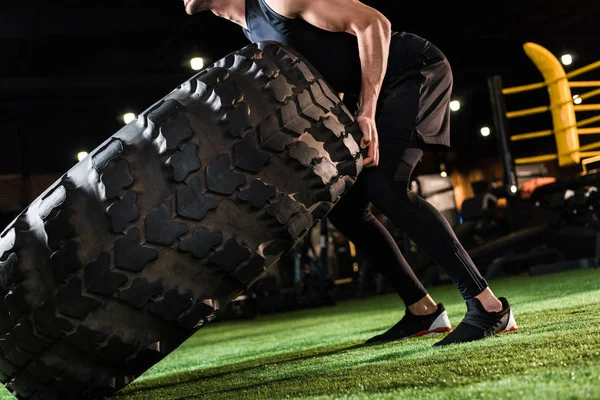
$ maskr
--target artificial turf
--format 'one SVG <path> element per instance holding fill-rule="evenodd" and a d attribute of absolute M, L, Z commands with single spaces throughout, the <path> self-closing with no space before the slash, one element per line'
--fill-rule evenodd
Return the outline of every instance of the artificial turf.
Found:
<path fill-rule="evenodd" d="M 493 280 L 490 287 L 496 294 L 508 298 L 515 313 L 519 331 L 495 336 L 478 342 L 435 348 L 431 347 L 442 335 L 429 336 L 381 345 L 363 346 L 364 340 L 388 328 L 402 316 L 403 308 L 398 296 L 390 295 L 340 302 L 336 306 L 263 316 L 247 321 L 218 322 L 205 327 L 178 349 L 115 396 L 118 400 L 217 399 L 543 399 L 600 399 L 600 270 L 592 269 L 535 277 L 524 276 Z M 464 303 L 455 287 L 435 287 L 429 291 L 435 299 L 444 303 L 454 327 L 465 313 Z M 6 391 L 0 399 L 12 398 Z"/>

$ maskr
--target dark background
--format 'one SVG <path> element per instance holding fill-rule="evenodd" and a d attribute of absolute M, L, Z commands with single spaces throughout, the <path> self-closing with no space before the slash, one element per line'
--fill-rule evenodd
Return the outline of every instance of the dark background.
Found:
<path fill-rule="evenodd" d="M 196 72 L 188 66 L 191 56 L 203 56 L 208 64 L 247 44 L 240 28 L 209 13 L 192 16 L 185 14 L 182 1 L 150 1 L 94 2 L 64 0 L 57 4 L 37 4 L 30 2 L 5 2 L 0 18 L 0 50 L 2 55 L 0 82 L 0 174 L 19 174 L 62 173 L 76 163 L 76 153 L 81 150 L 90 151 L 123 126 L 122 114 L 128 111 L 140 113 Z M 542 45 L 558 56 L 565 52 L 573 55 L 573 64 L 565 69 L 571 70 L 600 59 L 600 33 L 598 29 L 600 2 L 589 0 L 566 1 L 530 0 L 503 2 L 447 2 L 372 0 L 366 3 L 379 9 L 392 21 L 394 29 L 413 32 L 430 40 L 445 52 L 452 66 L 455 79 L 454 98 L 461 101 L 462 108 L 452 116 L 452 140 L 455 151 L 454 163 L 475 163 L 480 159 L 498 155 L 494 131 L 487 139 L 478 134 L 482 125 L 492 126 L 486 79 L 495 74 L 501 75 L 506 87 L 540 81 L 542 77 L 521 48 L 528 40 Z M 542 90 L 532 95 L 509 101 L 509 110 L 547 104 L 547 95 Z M 513 131 L 524 132 L 551 128 L 550 119 L 532 119 L 529 124 L 524 118 Z M 543 151 L 539 141 L 534 150 Z"/>

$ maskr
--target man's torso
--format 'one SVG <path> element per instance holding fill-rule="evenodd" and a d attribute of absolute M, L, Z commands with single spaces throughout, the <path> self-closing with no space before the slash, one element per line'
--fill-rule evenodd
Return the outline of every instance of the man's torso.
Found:
<path fill-rule="evenodd" d="M 314 26 L 301 19 L 291 19 L 281 16 L 271 9 L 265 0 L 246 0 L 246 21 L 248 29 L 243 32 L 252 43 L 264 40 L 273 40 L 288 45 L 304 56 L 324 77 L 337 92 L 356 93 L 360 90 L 361 72 L 357 38 L 350 34 L 329 32 Z"/>
<path fill-rule="evenodd" d="M 266 0 L 245 0 L 246 8 L 246 22 L 248 29 L 244 29 L 245 36 L 252 42 L 271 40 L 290 46 L 301 54 L 322 74 L 325 79 L 336 91 L 356 96 L 360 93 L 361 79 L 361 67 L 357 37 L 344 32 L 329 32 L 308 23 L 300 18 L 292 19 L 280 15 L 271 8 Z M 406 70 L 420 67 L 422 63 L 421 55 L 429 42 L 413 34 L 393 32 L 391 41 L 386 76 L 383 86 L 404 74 Z"/>

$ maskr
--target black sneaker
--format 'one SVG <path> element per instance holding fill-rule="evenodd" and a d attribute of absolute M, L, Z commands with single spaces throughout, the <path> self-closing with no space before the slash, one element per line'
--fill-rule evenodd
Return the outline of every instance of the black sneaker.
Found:
<path fill-rule="evenodd" d="M 367 344 L 375 343 L 379 343 L 415 337 L 436 333 L 450 332 L 452 329 L 448 316 L 443 304 L 439 303 L 435 312 L 429 315 L 421 316 L 413 315 L 407 308 L 404 316 L 400 321 L 387 331 L 381 334 L 371 338 L 366 341 Z"/>
<path fill-rule="evenodd" d="M 516 331 L 518 328 L 513 315 L 512 311 L 506 298 L 502 297 L 498 299 L 502 302 L 503 308 L 500 312 L 487 312 L 477 298 L 466 300 L 467 312 L 465 316 L 458 326 L 448 335 L 442 340 L 434 344 L 434 346 L 441 346 L 455 343 L 468 342 L 485 338 L 498 333 L 502 333 L 512 331 Z"/>

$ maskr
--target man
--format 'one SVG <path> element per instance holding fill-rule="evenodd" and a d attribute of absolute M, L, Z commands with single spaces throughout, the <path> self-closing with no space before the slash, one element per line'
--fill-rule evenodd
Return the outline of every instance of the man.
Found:
<path fill-rule="evenodd" d="M 517 328 L 507 300 L 494 295 L 442 215 L 427 202 L 409 191 L 410 176 L 426 149 L 434 146 L 449 147 L 449 104 L 452 88 L 451 68 L 442 52 L 429 42 L 415 35 L 403 32 L 392 32 L 390 21 L 378 11 L 356 0 L 184 0 L 185 10 L 189 15 L 208 10 L 241 26 L 249 41 L 274 40 L 290 46 L 306 57 L 338 92 L 357 96 L 360 103 L 356 120 L 363 134 L 360 146 L 366 150 L 365 169 L 354 185 L 329 214 L 331 222 L 358 247 L 394 286 L 406 305 L 405 316 L 388 331 L 366 341 L 370 343 L 389 341 L 438 332 L 452 332 L 435 345 L 472 341 Z M 468 314 L 453 331 L 442 304 L 436 304 L 415 276 L 389 233 L 369 211 L 369 202 L 402 230 L 439 265 L 444 268 L 458 287 L 466 302 Z"/>

